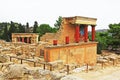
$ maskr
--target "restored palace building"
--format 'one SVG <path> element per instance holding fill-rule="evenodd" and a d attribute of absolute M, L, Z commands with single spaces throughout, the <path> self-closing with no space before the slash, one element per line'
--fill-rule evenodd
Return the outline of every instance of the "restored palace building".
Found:
<path fill-rule="evenodd" d="M 12 42 L 19 42 L 32 43 L 38 43 L 38 39 L 39 35 L 35 33 L 12 33 Z"/>
<path fill-rule="evenodd" d="M 61 26 L 57 33 L 47 33 L 41 37 L 40 36 L 40 41 L 46 42 L 50 44 L 48 45 L 44 45 L 41 49 L 41 47 L 43 45 L 39 44 L 40 46 L 36 46 L 36 54 L 40 54 L 37 56 L 43 56 L 45 62 L 49 62 L 58 60 L 62 60 L 64 64 L 77 64 L 81 65 L 86 64 L 92 65 L 96 64 L 97 48 L 97 42 L 95 40 L 95 28 L 97 19 L 96 18 L 92 18 L 79 16 L 74 16 L 76 17 L 63 17 L 62 20 Z M 12 42 L 19 42 L 34 43 L 38 43 L 38 34 L 30 33 L 13 33 L 12 36 Z M 88 35 L 88 27 L 92 28 L 91 29 L 91 40 L 89 40 Z"/>
<path fill-rule="evenodd" d="M 43 36 L 41 40 L 44 40 L 44 42 L 46 38 L 48 42 L 52 42 L 53 40 L 53 45 L 51 46 L 46 46 L 45 49 L 44 59 L 48 62 L 49 62 L 57 60 L 64 60 L 62 61 L 66 64 L 71 64 L 73 63 L 82 65 L 83 64 L 89 64 L 93 65 L 96 64 L 97 45 L 97 42 L 93 41 L 95 40 L 95 32 L 96 20 L 97 20 L 96 18 L 92 18 L 79 16 L 74 16 L 76 17 L 65 17 L 63 18 L 61 26 L 59 31 L 55 34 L 53 34 L 54 35 L 53 37 L 49 39 L 46 37 L 45 39 Z M 88 38 L 88 26 L 91 27 L 91 40 L 92 38 L 91 42 Z M 49 34 L 51 35 L 53 35 L 51 34 Z"/>

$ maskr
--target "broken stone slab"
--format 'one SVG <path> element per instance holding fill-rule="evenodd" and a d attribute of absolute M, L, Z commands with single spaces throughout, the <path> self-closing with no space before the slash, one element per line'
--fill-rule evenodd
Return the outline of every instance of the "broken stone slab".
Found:
<path fill-rule="evenodd" d="M 43 68 L 39 67 L 26 67 L 26 69 L 28 72 L 28 73 L 32 75 L 33 73 L 34 75 L 34 72 L 38 71 L 38 70 Z"/>
<path fill-rule="evenodd" d="M 50 66 L 51 69 L 60 68 L 61 68 L 61 65 L 63 65 L 63 61 L 61 60 L 57 60 L 55 61 L 50 62 L 46 63 Z"/>
<path fill-rule="evenodd" d="M 99 63 L 104 63 L 109 61 L 105 59 L 104 59 L 97 59 L 98 64 Z"/>
<path fill-rule="evenodd" d="M 12 64 L 14 65 L 10 65 L 7 69 L 8 71 L 4 74 L 4 78 L 7 79 L 14 78 L 18 78 L 23 77 L 26 70 L 26 68 L 25 67 L 29 65 L 25 64 Z"/>
<path fill-rule="evenodd" d="M 69 70 L 71 70 L 75 69 L 77 65 L 73 63 L 69 64 L 65 64 L 66 67 L 69 66 Z"/>
<path fill-rule="evenodd" d="M 58 64 L 62 64 L 64 62 L 61 60 L 55 60 L 57 61 L 48 62 L 48 64 L 53 64 L 51 65 Z"/>
<path fill-rule="evenodd" d="M 57 62 L 57 64 L 63 64 L 63 60 L 57 60 L 54 62 Z"/>
<path fill-rule="evenodd" d="M 28 68 L 30 69 L 27 69 L 30 75 L 33 76 L 34 79 L 36 80 L 38 80 L 36 79 L 41 80 L 45 78 L 45 80 L 51 80 L 47 78 L 50 78 L 50 71 L 48 70 L 44 70 L 39 67 L 40 68 L 35 68 L 35 66 L 32 70 L 31 67 Z"/>
<path fill-rule="evenodd" d="M 13 62 L 8 62 L 4 63 L 0 63 L 0 66 L 6 66 L 14 64 Z"/>
<path fill-rule="evenodd" d="M 55 62 L 48 62 L 48 64 L 54 66 L 58 64 Z"/>
<path fill-rule="evenodd" d="M 1 71 L 5 72 L 6 70 L 9 66 L 9 65 L 13 65 L 15 63 L 11 62 L 7 62 L 3 63 L 0 63 Z"/>
<path fill-rule="evenodd" d="M 1 70 L 0 72 L 0 76 L 2 76 L 4 74 Z"/>
<path fill-rule="evenodd" d="M 43 76 L 51 73 L 50 72 L 49 70 L 45 70 L 40 67 L 26 67 L 25 69 L 27 70 L 30 75 L 32 75 L 36 73 L 36 72 Z"/>
<path fill-rule="evenodd" d="M 64 77 L 59 80 L 85 80 L 81 78 L 76 76 L 70 75 L 68 75 Z"/>
<path fill-rule="evenodd" d="M 40 75 L 44 76 L 49 74 L 52 73 L 48 70 L 45 70 L 41 69 L 39 71 Z"/>
<path fill-rule="evenodd" d="M 51 79 L 54 80 L 60 80 L 61 78 L 66 76 L 66 74 L 64 73 L 55 72 L 51 72 L 50 76 L 51 74 Z"/>
<path fill-rule="evenodd" d="M 0 62 L 2 63 L 7 62 L 9 58 L 8 57 L 7 55 L 0 54 Z"/>
<path fill-rule="evenodd" d="M 0 44 L 0 49 L 3 48 Z"/>
<path fill-rule="evenodd" d="M 1 71 L 0 72 L 0 80 L 5 80 L 3 75 L 5 74 Z"/>
<path fill-rule="evenodd" d="M 80 72 L 85 71 L 87 68 L 87 66 L 81 66 L 83 67 L 76 68 L 73 70 L 72 71 L 77 73 Z M 93 69 L 93 66 L 88 66 L 88 70 Z"/>
<path fill-rule="evenodd" d="M 11 49 L 9 47 L 5 47 L 1 50 L 3 51 L 7 51 Z"/>
<path fill-rule="evenodd" d="M 116 57 L 112 56 L 108 57 L 112 60 L 118 59 Z"/>

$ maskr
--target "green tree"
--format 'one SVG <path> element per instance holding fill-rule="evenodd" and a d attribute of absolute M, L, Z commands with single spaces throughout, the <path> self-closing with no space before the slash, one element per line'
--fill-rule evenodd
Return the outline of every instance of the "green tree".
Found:
<path fill-rule="evenodd" d="M 120 23 L 116 24 L 110 24 L 109 27 L 110 28 L 108 32 L 109 32 L 109 34 L 107 42 L 108 45 L 112 46 L 113 49 L 118 49 L 116 48 L 120 47 Z"/>
<path fill-rule="evenodd" d="M 11 22 L 8 34 L 8 37 L 11 41 L 12 33 L 14 33 L 16 32 L 16 30 L 14 22 L 11 21 Z"/>
<path fill-rule="evenodd" d="M 4 31 L 2 36 L 2 40 L 3 39 L 7 41 L 9 41 L 8 34 L 8 30 L 7 23 L 3 23 Z"/>
<path fill-rule="evenodd" d="M 12 32 L 13 33 L 24 33 L 25 31 L 25 26 L 20 24 L 21 23 L 16 23 L 11 21 L 11 23 L 4 22 L 0 23 L 0 39 L 6 40 L 7 41 L 11 41 Z"/>
<path fill-rule="evenodd" d="M 107 31 L 105 32 L 96 32 L 96 41 L 98 42 L 97 49 L 97 53 L 101 53 L 101 50 L 107 49 L 108 44 L 107 43 L 108 38 L 107 40 L 108 36 L 108 32 Z"/>
<path fill-rule="evenodd" d="M 54 33 L 55 33 L 59 30 L 55 28 L 54 28 L 53 27 L 51 32 Z"/>
<path fill-rule="evenodd" d="M 27 21 L 26 26 L 26 33 L 29 33 L 29 23 Z"/>
<path fill-rule="evenodd" d="M 37 21 L 34 22 L 33 33 L 37 33 L 38 24 Z"/>
<path fill-rule="evenodd" d="M 43 35 L 47 32 L 52 32 L 52 27 L 49 26 L 49 24 L 41 24 L 37 29 L 37 31 L 41 37 Z"/>
<path fill-rule="evenodd" d="M 5 22 L 1 22 L 3 23 L 0 23 L 0 39 L 2 39 L 7 41 L 11 40 L 7 37 L 9 37 L 8 30 L 10 26 L 10 23 Z"/>
<path fill-rule="evenodd" d="M 25 26 L 21 24 L 18 24 L 19 29 L 18 33 L 25 33 Z"/>
<path fill-rule="evenodd" d="M 56 19 L 56 23 L 54 25 L 56 29 L 59 29 L 61 25 L 62 21 L 62 17 L 60 16 L 59 16 L 57 21 Z"/>

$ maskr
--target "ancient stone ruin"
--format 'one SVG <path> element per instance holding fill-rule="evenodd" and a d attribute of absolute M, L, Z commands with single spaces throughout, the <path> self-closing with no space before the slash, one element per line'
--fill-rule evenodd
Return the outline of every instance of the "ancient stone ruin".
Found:
<path fill-rule="evenodd" d="M 81 78 L 77 77 L 73 75 L 67 75 L 70 74 L 75 73 L 83 71 L 88 72 L 88 70 L 96 69 L 94 67 L 99 63 L 101 64 L 102 68 L 106 66 L 104 65 L 107 64 L 112 61 L 112 64 L 115 65 L 117 64 L 119 57 L 110 53 L 111 54 L 104 54 L 104 50 L 102 55 L 97 55 L 97 43 L 95 40 L 95 34 L 96 18 L 92 18 L 79 16 L 74 16 L 76 17 L 63 17 L 62 21 L 61 26 L 57 33 L 47 33 L 41 37 L 40 36 L 40 41 L 38 41 L 38 34 L 32 33 L 13 33 L 12 36 L 12 42 L 6 42 L 0 39 L 0 80 L 84 80 Z M 91 40 L 88 39 L 88 27 L 91 27 Z"/>

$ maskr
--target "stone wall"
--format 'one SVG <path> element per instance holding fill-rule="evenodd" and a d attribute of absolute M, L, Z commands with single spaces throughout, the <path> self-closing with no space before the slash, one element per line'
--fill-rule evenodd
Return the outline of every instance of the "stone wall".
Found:
<path fill-rule="evenodd" d="M 75 38 L 74 40 L 75 36 L 74 38 L 75 32 L 75 25 L 74 25 L 67 23 L 68 22 L 64 19 L 63 18 L 61 26 L 57 33 L 52 33 L 54 34 L 47 33 L 40 38 L 41 41 L 48 42 L 53 43 L 51 42 L 55 39 L 58 40 L 58 44 L 64 44 L 65 42 L 65 37 L 68 36 L 69 36 L 70 40 L 70 43 L 73 42 L 71 43 L 75 42 Z M 51 36 L 51 37 L 50 38 L 50 36 Z"/>
<path fill-rule="evenodd" d="M 57 60 L 63 60 L 64 64 L 70 64 L 75 63 L 73 64 L 78 64 L 82 65 L 86 63 L 91 64 L 96 64 L 96 59 L 97 47 L 97 43 L 95 42 L 90 42 L 88 43 L 78 43 L 78 44 L 76 43 L 72 44 L 55 46 L 51 46 L 45 47 L 45 52 L 44 57 L 45 61 L 49 62 Z"/>

